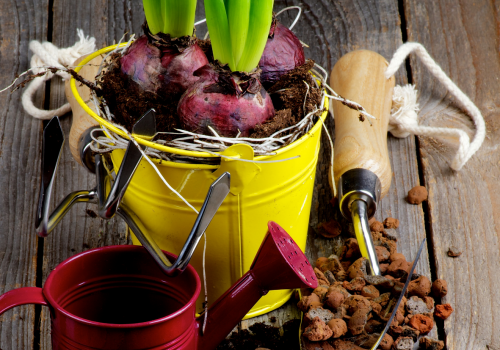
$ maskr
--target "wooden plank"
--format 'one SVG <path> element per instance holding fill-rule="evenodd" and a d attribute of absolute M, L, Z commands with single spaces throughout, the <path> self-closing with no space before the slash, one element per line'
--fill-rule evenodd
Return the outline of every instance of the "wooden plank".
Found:
<path fill-rule="evenodd" d="M 443 301 L 451 304 L 455 311 L 444 324 L 448 349 L 500 349 L 499 325 L 496 321 L 500 316 L 500 285 L 497 277 L 500 266 L 500 257 L 498 253 L 500 229 L 499 183 L 500 173 L 500 155 L 497 149 L 500 143 L 499 115 L 500 111 L 500 63 L 498 58 L 499 43 L 500 1 L 422 1 L 406 0 L 404 4 L 407 23 L 409 41 L 421 42 L 436 61 L 450 77 L 476 104 L 483 114 L 487 127 L 487 135 L 483 146 L 461 171 L 456 172 L 450 169 L 449 164 L 457 147 L 457 141 L 449 138 L 419 137 L 425 181 L 429 194 L 428 208 L 438 277 L 447 280 L 449 292 Z M 425 125 L 455 127 L 464 130 L 472 137 L 476 131 L 469 117 L 463 113 L 458 103 L 416 58 L 412 56 L 411 63 L 413 80 L 420 93 L 419 101 L 421 110 L 419 114 L 420 123 Z M 449 246 L 455 246 L 464 253 L 458 258 L 453 259 L 447 256 Z"/>
<path fill-rule="evenodd" d="M 53 43 L 59 47 L 70 47 L 78 40 L 76 29 L 81 27 L 85 34 L 96 38 L 96 47 L 100 48 L 110 45 L 119 41 L 125 33 L 130 34 L 134 33 L 141 34 L 141 26 L 144 20 L 142 8 L 142 2 L 97 0 L 76 2 L 67 0 L 54 2 L 53 15 Z M 97 210 L 95 205 L 76 204 L 49 237 L 45 240 L 43 264 L 43 279 L 45 280 L 54 267 L 65 259 L 80 252 L 97 247 L 118 244 L 130 244 L 126 226 L 118 217 L 108 221 L 97 218 L 92 218 L 86 214 L 86 209 Z M 66 195 L 74 190 L 90 189 L 95 186 L 95 176 L 89 173 L 72 158 L 67 141 L 60 164 L 54 190 L 54 196 L 58 202 Z M 55 79 L 51 82 L 50 101 L 51 108 L 56 108 L 66 102 L 64 91 L 64 82 Z M 50 316 L 48 310 L 44 310 L 42 314 L 41 341 L 40 349 L 51 349 L 50 330 Z M 65 135 L 69 135 L 71 123 L 71 115 L 67 115 L 62 122 Z"/>
<path fill-rule="evenodd" d="M 21 90 L 11 94 L 8 90 L 0 94 L 0 223 L 2 229 L 0 233 L 0 294 L 16 288 L 36 285 L 37 238 L 35 228 L 36 203 L 38 198 L 40 163 L 39 151 L 41 146 L 41 122 L 26 114 L 21 106 Z M 0 79 L 2 88 L 10 84 L 16 76 L 29 68 L 28 45 L 30 40 L 35 39 L 41 40 L 47 37 L 47 0 L 35 0 L 30 3 L 13 1 L 0 0 Z M 23 306 L 12 309 L 0 316 L 0 349 L 31 349 L 34 341 L 33 332 L 35 324 L 35 306 Z M 43 104 L 44 92 L 40 91 L 34 98 L 35 104 Z"/>

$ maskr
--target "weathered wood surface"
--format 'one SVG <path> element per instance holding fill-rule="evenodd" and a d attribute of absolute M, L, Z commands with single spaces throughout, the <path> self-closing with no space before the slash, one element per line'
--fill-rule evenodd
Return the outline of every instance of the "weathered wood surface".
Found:
<path fill-rule="evenodd" d="M 500 349 L 499 327 L 495 322 L 500 313 L 497 276 L 500 265 L 498 250 L 500 157 L 497 153 L 500 76 L 498 29 L 499 25 L 500 2 L 483 0 L 403 1 L 389 0 L 353 2 L 349 0 L 275 0 L 276 10 L 292 5 L 301 5 L 305 12 L 293 31 L 309 46 L 305 54 L 329 71 L 343 54 L 360 48 L 375 50 L 389 60 L 408 34 L 408 40 L 421 42 L 441 66 L 478 105 L 487 120 L 488 135 L 484 147 L 460 172 L 452 172 L 447 164 L 456 145 L 455 141 L 420 137 L 418 149 L 413 136 L 405 139 L 387 138 L 393 174 L 392 184 L 388 196 L 383 199 L 377 214 L 379 220 L 391 216 L 400 219 L 398 249 L 412 260 L 428 228 L 433 253 L 431 262 L 426 250 L 421 258 L 417 272 L 431 276 L 437 276 L 448 280 L 450 293 L 444 300 L 454 306 L 455 314 L 443 324 L 448 349 Z M 38 278 L 40 285 L 53 268 L 64 259 L 87 249 L 110 244 L 127 244 L 126 227 L 116 219 L 108 222 L 86 216 L 85 209 L 93 209 L 92 205 L 75 206 L 49 237 L 39 244 L 34 231 L 34 219 L 38 196 L 42 123 L 28 116 L 20 105 L 21 92 L 0 94 L 0 194 L 0 223 L 3 229 L 0 235 L 0 293 L 22 286 L 34 286 Z M 117 42 L 125 32 L 139 33 L 143 18 L 141 1 L 94 0 L 77 2 L 70 0 L 20 2 L 0 0 L 0 78 L 2 88 L 29 66 L 29 40 L 51 40 L 60 47 L 73 45 L 77 38 L 75 28 L 82 28 L 86 34 L 96 37 L 98 48 Z M 409 72 L 403 66 L 396 75 L 397 84 L 407 83 L 409 74 L 420 92 L 421 122 L 429 125 L 447 125 L 460 127 L 473 135 L 474 127 L 468 117 L 459 111 L 459 106 L 418 61 L 412 57 Z M 12 309 L 0 318 L 0 349 L 50 349 L 48 311 L 41 307 L 41 331 L 36 331 L 35 306 Z M 328 181 L 329 146 L 324 137 L 318 166 L 307 251 L 310 262 L 339 250 L 341 239 L 325 240 L 315 233 L 317 225 L 338 215 L 330 204 L 331 194 Z M 54 204 L 71 191 L 93 188 L 96 179 L 73 160 L 67 147 L 61 161 L 54 191 Z M 264 322 L 274 325 L 269 318 L 276 316 L 280 325 L 299 315 L 292 301 L 267 316 L 241 322 L 237 329 L 245 329 L 255 322 Z M 424 182 L 430 193 L 429 203 L 423 206 L 428 217 L 427 223 L 421 206 L 411 206 L 405 202 L 407 190 Z M 65 102 L 63 82 L 54 80 L 50 85 L 48 104 L 54 109 Z M 451 259 L 445 253 L 452 244 L 464 252 L 460 258 Z M 286 24 L 291 24 L 293 11 L 279 17 Z M 71 123 L 71 117 L 67 116 L 62 122 L 67 136 Z M 43 90 L 35 99 L 40 107 L 44 103 Z M 424 179 L 419 178 L 418 162 L 422 163 Z M 197 34 L 204 35 L 207 26 L 201 24 Z M 327 124 L 333 136 L 334 128 L 331 118 Z M 203 18 L 203 9 L 199 7 L 197 19 Z"/>
<path fill-rule="evenodd" d="M 500 154 L 498 150 L 500 143 L 500 62 L 499 58 L 500 38 L 500 1 L 419 1 L 405 0 L 405 10 L 408 26 L 408 40 L 421 42 L 441 67 L 476 104 L 486 120 L 487 133 L 485 142 L 477 154 L 457 173 L 448 167 L 457 146 L 456 140 L 419 137 L 425 184 L 429 191 L 428 209 L 437 276 L 448 280 L 449 294 L 442 300 L 452 304 L 456 311 L 444 323 L 448 349 L 500 349 L 500 326 L 497 321 L 500 316 L 500 285 L 499 281 L 500 261 L 499 247 L 500 225 Z M 444 125 L 463 129 L 472 137 L 476 131 L 470 118 L 461 111 L 460 105 L 432 76 L 416 57 L 411 57 L 412 78 L 420 93 L 420 121 L 427 126 Z M 454 246 L 464 254 L 454 259 L 447 256 L 449 246 Z"/>
<path fill-rule="evenodd" d="M 21 90 L 12 93 L 0 93 L 0 228 L 0 294 L 21 287 L 34 287 L 36 283 L 37 257 L 37 238 L 34 232 L 38 182 L 40 168 L 41 122 L 26 116 L 21 106 Z M 36 0 L 29 3 L 22 1 L 2 1 L 0 15 L 0 80 L 2 88 L 10 83 L 16 76 L 29 68 L 28 43 L 32 39 L 43 40 L 47 35 L 47 0 Z M 35 318 L 35 306 L 23 306 L 11 310 L 0 316 L 0 349 L 32 349 L 34 340 Z M 36 103 L 43 104 L 45 91 L 40 91 L 35 98 Z"/>
<path fill-rule="evenodd" d="M 82 29 L 85 34 L 96 38 L 96 47 L 100 48 L 110 45 L 119 41 L 125 33 L 139 33 L 144 19 L 142 9 L 142 2 L 134 1 L 107 1 L 103 0 L 81 1 L 73 1 L 63 0 L 54 2 L 53 15 L 52 42 L 59 47 L 70 47 L 78 40 L 77 28 Z M 76 204 L 57 227 L 45 241 L 43 256 L 43 277 L 44 281 L 55 266 L 67 258 L 83 251 L 102 246 L 128 243 L 128 235 L 126 226 L 118 217 L 108 221 L 98 218 L 93 218 L 86 214 L 86 209 L 95 210 L 95 205 Z M 95 176 L 87 171 L 75 161 L 71 155 L 67 141 L 61 159 L 54 189 L 54 196 L 59 202 L 67 194 L 73 191 L 83 189 L 92 189 L 95 185 Z M 56 108 L 66 102 L 64 91 L 64 82 L 55 79 L 51 82 L 50 99 L 50 108 Z M 50 330 L 50 315 L 48 309 L 44 308 L 42 312 L 42 323 L 40 341 L 40 349 L 51 349 Z M 65 135 L 69 135 L 69 130 L 71 126 L 71 114 L 62 121 Z"/>

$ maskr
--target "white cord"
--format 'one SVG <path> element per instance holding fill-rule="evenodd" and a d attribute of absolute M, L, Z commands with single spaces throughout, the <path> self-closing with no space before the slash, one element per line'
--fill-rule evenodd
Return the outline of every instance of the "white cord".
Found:
<path fill-rule="evenodd" d="M 292 30 L 295 25 L 298 21 L 301 15 L 302 11 L 301 7 L 297 6 L 291 6 L 283 9 L 277 13 L 276 12 L 276 17 L 285 11 L 292 9 L 298 9 L 298 13 L 293 23 L 290 25 L 289 30 Z"/>
<path fill-rule="evenodd" d="M 22 104 L 26 112 L 36 118 L 44 120 L 48 120 L 54 116 L 61 116 L 71 111 L 69 103 L 66 104 L 54 110 L 45 110 L 35 107 L 32 100 L 33 96 L 38 89 L 43 86 L 45 82 L 57 75 L 65 79 L 70 79 L 70 74 L 66 72 L 66 67 L 72 65 L 75 60 L 82 56 L 95 51 L 95 38 L 86 37 L 81 29 L 77 29 L 77 33 L 79 40 L 72 47 L 59 49 L 50 42 L 45 42 L 41 43 L 35 40 L 30 42 L 29 47 L 34 53 L 30 63 L 33 74 L 45 73 L 44 75 L 34 78 L 22 94 Z M 47 67 L 56 68 L 59 70 L 54 74 Z"/>
<path fill-rule="evenodd" d="M 430 127 L 419 125 L 417 119 L 418 104 L 416 102 L 416 92 L 413 86 L 400 87 L 396 87 L 393 99 L 393 112 L 391 116 L 389 130 L 395 137 L 405 137 L 411 134 L 426 136 L 449 136 L 458 137 L 459 141 L 459 145 L 454 158 L 451 164 L 451 168 L 457 171 L 461 169 L 464 165 L 481 146 L 485 138 L 486 131 L 484 119 L 480 111 L 475 105 L 458 87 L 445 73 L 431 57 L 421 44 L 413 42 L 409 42 L 402 45 L 395 53 L 385 73 L 387 79 L 394 75 L 410 53 L 414 52 L 429 70 L 448 90 L 462 106 L 472 119 L 476 127 L 476 133 L 471 143 L 467 133 L 463 130 L 455 128 Z"/>

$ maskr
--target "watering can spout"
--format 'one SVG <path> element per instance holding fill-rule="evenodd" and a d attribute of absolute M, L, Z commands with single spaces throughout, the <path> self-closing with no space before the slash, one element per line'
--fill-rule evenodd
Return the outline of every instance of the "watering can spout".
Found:
<path fill-rule="evenodd" d="M 198 346 L 199 350 L 207 350 L 214 349 L 229 333 L 261 297 L 271 290 L 300 288 L 304 287 L 311 288 L 316 288 L 318 283 L 312 267 L 302 251 L 284 229 L 271 220 L 268 224 L 268 231 L 253 262 L 249 271 L 243 276 L 210 307 L 207 312 L 200 315 L 197 321 L 200 333 Z"/>

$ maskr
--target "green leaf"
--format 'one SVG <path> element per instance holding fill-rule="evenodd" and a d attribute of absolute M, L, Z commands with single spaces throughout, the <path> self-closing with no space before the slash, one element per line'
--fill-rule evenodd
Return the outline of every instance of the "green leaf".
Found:
<path fill-rule="evenodd" d="M 248 72 L 256 68 L 266 45 L 272 21 L 273 0 L 252 0 L 251 3 L 248 33 L 243 52 L 236 68 L 239 71 L 243 71 Z"/>
<path fill-rule="evenodd" d="M 193 35 L 196 6 L 197 0 L 162 0 L 162 12 L 164 20 L 164 24 L 163 33 L 170 34 L 173 38 L 185 36 L 189 36 Z"/>
<path fill-rule="evenodd" d="M 236 66 L 238 66 L 238 63 L 243 53 L 247 39 L 249 22 L 251 5 L 251 0 L 225 0 L 229 26 L 233 56 Z"/>
<path fill-rule="evenodd" d="M 232 53 L 231 37 L 229 30 L 229 24 L 224 0 L 205 0 L 204 3 L 208 29 L 210 36 L 214 58 L 225 64 L 229 64 L 230 69 L 234 71 L 236 67 Z"/>
<path fill-rule="evenodd" d="M 152 34 L 156 34 L 159 32 L 172 35 L 170 36 L 174 38 L 184 36 L 189 36 L 193 35 L 196 6 L 197 0 L 143 0 L 143 4 L 147 22 Z"/>
<path fill-rule="evenodd" d="M 160 10 L 161 6 L 161 0 L 143 0 L 143 4 L 146 20 L 148 24 L 150 30 L 152 34 L 156 34 L 163 30 L 163 18 Z"/>

